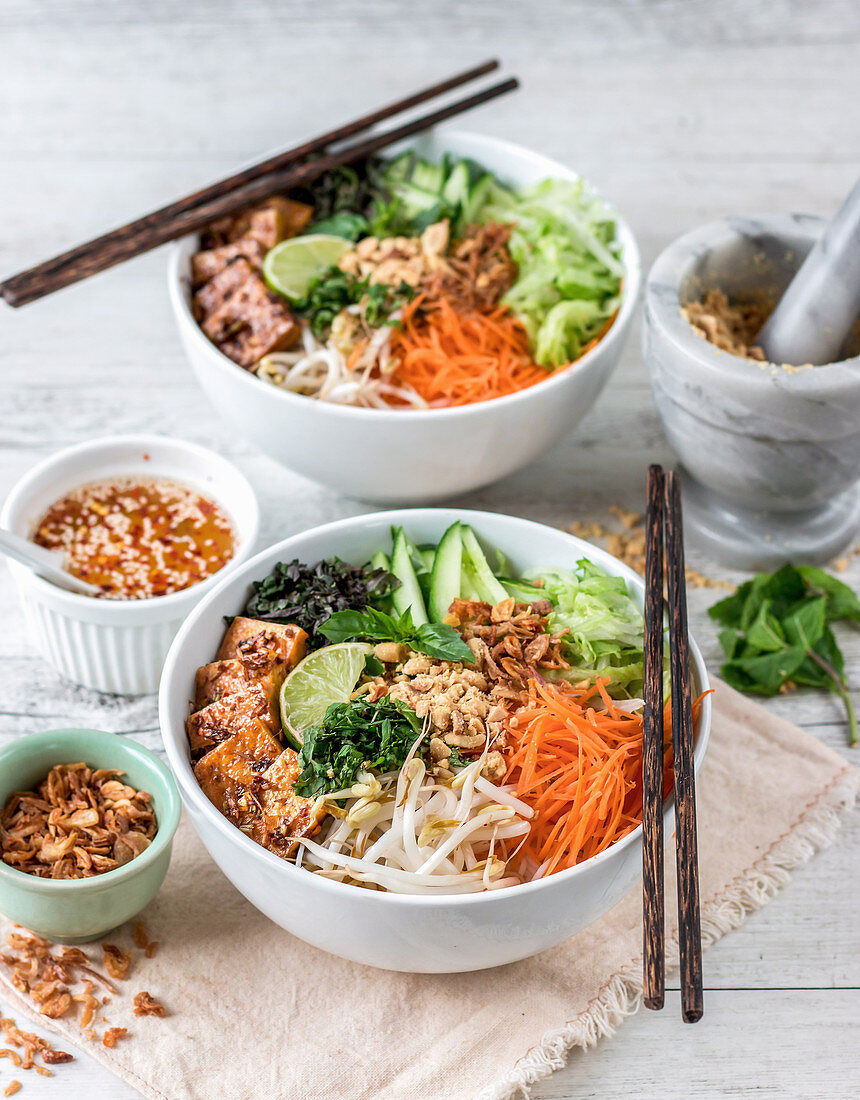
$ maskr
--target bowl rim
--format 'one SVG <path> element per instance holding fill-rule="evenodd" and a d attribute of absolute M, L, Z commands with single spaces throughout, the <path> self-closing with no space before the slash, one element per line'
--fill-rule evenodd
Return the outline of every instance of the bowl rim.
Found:
<path fill-rule="evenodd" d="M 229 843 L 236 844 L 250 858 L 262 858 L 264 867 L 289 869 L 286 874 L 312 874 L 257 844 L 229 821 L 208 799 L 194 779 L 189 758 L 179 746 L 180 738 L 172 736 L 173 723 L 168 698 L 174 673 L 185 643 L 205 609 L 217 603 L 224 587 L 240 578 L 234 572 L 206 595 L 184 621 L 165 658 L 159 689 L 158 712 L 162 742 L 183 801 L 208 818 Z M 241 566 L 241 574 L 251 582 L 254 572 L 273 556 L 290 555 L 294 544 L 311 535 L 337 536 L 371 519 L 387 523 L 407 523 L 428 513 L 440 515 L 440 528 L 457 518 L 478 525 L 484 520 L 510 522 L 537 535 L 547 530 L 569 542 L 585 556 L 594 554 L 598 560 L 611 561 L 639 599 L 644 598 L 644 581 L 629 566 L 599 547 L 565 531 L 534 521 L 487 511 L 446 508 L 420 508 L 392 509 L 353 516 L 319 525 L 270 545 Z M 615 844 L 575 866 L 538 880 L 514 885 L 501 890 L 469 894 L 410 895 L 378 891 L 360 891 L 362 897 L 385 900 L 379 904 L 432 906 L 437 905 L 471 906 L 534 893 L 583 874 L 638 842 L 642 833 L 641 824 Z M 692 635 L 689 640 L 691 666 L 703 697 L 694 752 L 695 770 L 699 771 L 711 733 L 712 709 L 711 685 L 705 661 Z M 314 875 L 315 885 L 336 899 L 355 895 L 358 887 Z M 664 799 L 664 824 L 671 825 L 674 813 L 674 796 Z M 183 723 L 181 741 L 185 742 Z"/>
<path fill-rule="evenodd" d="M 15 482 L 0 510 L 0 525 L 10 527 L 9 516 L 14 511 L 25 506 L 36 482 L 44 475 L 73 458 L 90 453 L 96 458 L 100 451 L 119 446 L 143 447 L 153 450 L 165 446 L 176 448 L 207 463 L 216 475 L 215 487 L 210 494 L 227 512 L 240 538 L 238 547 L 232 558 L 215 573 L 181 590 L 162 596 L 140 599 L 105 599 L 63 589 L 16 562 L 10 562 L 10 569 L 27 580 L 36 591 L 73 611 L 98 611 L 100 618 L 151 617 L 155 610 L 168 613 L 160 618 L 183 612 L 183 604 L 198 598 L 202 591 L 208 591 L 231 569 L 240 565 L 250 556 L 259 535 L 260 517 L 259 501 L 252 485 L 241 471 L 226 457 L 207 447 L 176 437 L 151 433 L 125 433 L 104 436 L 74 444 L 48 455 L 27 471 Z M 240 531 L 236 517 L 221 499 L 217 479 L 219 468 L 229 468 L 236 479 L 250 508 L 250 516 L 244 530 Z M 182 470 L 177 466 L 174 479 L 183 484 Z M 95 471 L 89 481 L 100 479 Z M 90 483 L 83 479 L 81 486 Z"/>
<path fill-rule="evenodd" d="M 770 213 L 726 216 L 698 225 L 676 238 L 659 253 L 646 276 L 644 287 L 646 327 L 659 330 L 683 354 L 694 359 L 701 368 L 717 373 L 734 385 L 741 385 L 749 389 L 772 389 L 776 385 L 780 390 L 799 391 L 809 396 L 831 390 L 857 389 L 860 355 L 813 367 L 785 365 L 766 361 L 755 362 L 718 348 L 698 334 L 682 315 L 680 293 L 681 285 L 695 261 L 719 245 L 749 235 L 753 228 L 769 229 L 775 234 L 802 236 L 814 242 L 827 224 L 827 219 L 816 215 L 800 213 Z"/>
<path fill-rule="evenodd" d="M 423 136 L 438 133 L 443 141 L 473 143 L 486 148 L 502 150 L 521 159 L 541 164 L 559 178 L 583 183 L 605 206 L 615 219 L 617 238 L 622 247 L 621 259 L 625 269 L 621 289 L 621 303 L 611 325 L 595 346 L 572 363 L 554 371 L 545 379 L 525 389 L 484 401 L 450 408 L 428 409 L 372 409 L 316 400 L 311 406 L 337 417 L 353 418 L 357 415 L 368 423 L 373 419 L 383 423 L 393 416 L 399 421 L 419 421 L 473 415 L 483 409 L 505 408 L 529 397 L 534 391 L 545 392 L 549 386 L 558 387 L 573 373 L 586 369 L 605 347 L 623 338 L 642 291 L 642 263 L 637 241 L 628 223 L 609 200 L 582 175 L 550 157 L 508 140 L 464 130 L 434 128 L 390 148 L 395 151 L 408 148 Z M 183 331 L 195 340 L 200 350 L 206 352 L 212 363 L 223 369 L 230 368 L 230 375 L 240 385 L 258 387 L 261 380 L 235 363 L 208 340 L 193 317 L 185 292 L 186 274 L 179 270 L 185 262 L 183 251 L 197 235 L 191 234 L 175 242 L 171 250 L 167 270 L 168 291 L 172 309 Z M 275 401 L 296 412 L 307 411 L 310 398 L 270 385 Z"/>
<path fill-rule="evenodd" d="M 42 742 L 59 739 L 70 741 L 82 735 L 93 738 L 102 745 L 119 746 L 121 753 L 126 753 L 151 774 L 157 775 L 163 784 L 166 794 L 164 811 L 158 815 L 156 836 L 146 850 L 124 865 L 88 878 L 76 879 L 56 879 L 42 878 L 14 868 L 0 860 L 0 886 L 5 882 L 18 888 L 27 888 L 40 893 L 74 893 L 96 892 L 116 886 L 144 870 L 157 859 L 172 842 L 180 821 L 182 804 L 177 784 L 171 770 L 152 751 L 135 741 L 126 740 L 123 735 L 100 730 L 83 728 L 64 728 L 39 731 L 17 737 L 0 748 L 0 766 L 6 765 L 9 758 L 24 754 L 36 747 L 32 739 Z"/>

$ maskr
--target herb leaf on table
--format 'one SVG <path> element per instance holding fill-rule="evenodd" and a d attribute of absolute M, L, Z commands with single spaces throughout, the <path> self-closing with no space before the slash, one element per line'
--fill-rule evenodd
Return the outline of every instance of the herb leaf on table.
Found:
<path fill-rule="evenodd" d="M 789 683 L 830 690 L 839 695 L 845 705 L 852 747 L 858 743 L 857 719 L 844 675 L 844 659 L 830 625 L 834 621 L 860 622 L 860 599 L 847 585 L 815 567 L 785 565 L 772 574 L 760 573 L 740 586 L 732 596 L 720 601 L 709 609 L 710 616 L 723 627 L 717 638 L 727 658 L 721 669 L 721 675 L 733 687 L 742 692 L 775 695 Z"/>
<path fill-rule="evenodd" d="M 319 631 L 332 643 L 360 638 L 372 642 L 394 641 L 408 645 L 413 650 L 444 661 L 472 663 L 474 659 L 471 649 L 455 629 L 445 624 L 437 623 L 427 623 L 416 627 L 408 610 L 398 617 L 393 616 L 368 605 L 361 611 L 349 610 L 338 611 L 319 627 Z"/>

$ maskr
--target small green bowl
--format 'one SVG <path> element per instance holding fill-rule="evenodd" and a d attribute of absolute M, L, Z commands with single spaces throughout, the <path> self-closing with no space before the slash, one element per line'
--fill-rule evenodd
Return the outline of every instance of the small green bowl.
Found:
<path fill-rule="evenodd" d="M 45 879 L 19 871 L 0 861 L 0 911 L 15 922 L 57 943 L 76 943 L 94 940 L 134 917 L 156 896 L 168 869 L 173 839 L 179 822 L 181 804 L 177 789 L 168 768 L 149 750 L 122 736 L 95 730 L 49 730 L 26 735 L 0 748 L 0 807 L 12 792 L 31 790 L 43 780 L 54 765 L 84 762 L 95 768 L 122 769 L 131 785 L 151 793 L 158 827 L 153 843 L 140 855 L 121 867 L 89 878 L 73 880 Z"/>

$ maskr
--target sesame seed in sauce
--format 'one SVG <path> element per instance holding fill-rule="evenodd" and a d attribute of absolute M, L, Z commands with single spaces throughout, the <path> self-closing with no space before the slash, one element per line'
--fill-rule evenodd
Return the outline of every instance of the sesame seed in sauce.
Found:
<path fill-rule="evenodd" d="M 37 522 L 32 540 L 45 548 L 66 553 L 66 568 L 77 577 L 99 587 L 107 599 L 143 599 L 177 592 L 218 571 L 234 556 L 235 544 L 232 522 L 219 506 L 193 489 L 167 479 L 125 478 L 86 484 L 57 500 Z"/>

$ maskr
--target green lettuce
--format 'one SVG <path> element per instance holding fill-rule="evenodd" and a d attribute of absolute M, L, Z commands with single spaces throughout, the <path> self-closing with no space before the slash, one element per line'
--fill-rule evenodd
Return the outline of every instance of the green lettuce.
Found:
<path fill-rule="evenodd" d="M 475 219 L 482 222 L 490 220 L 513 226 L 509 247 L 518 268 L 518 277 L 503 300 L 514 312 L 526 327 L 537 363 L 553 368 L 576 360 L 585 345 L 599 335 L 618 308 L 624 267 L 619 254 L 615 222 L 604 204 L 580 181 L 548 180 L 517 191 L 495 184 L 489 187 Z"/>
<path fill-rule="evenodd" d="M 608 681 L 607 690 L 614 696 L 639 697 L 643 689 L 644 620 L 642 612 L 630 595 L 625 579 L 608 575 L 587 559 L 580 559 L 575 570 L 547 569 L 529 580 L 542 582 L 541 594 L 553 604 L 548 627 L 555 634 L 567 629 L 564 641 L 564 653 L 572 668 L 554 673 L 554 678 L 574 682 L 600 677 Z"/>

